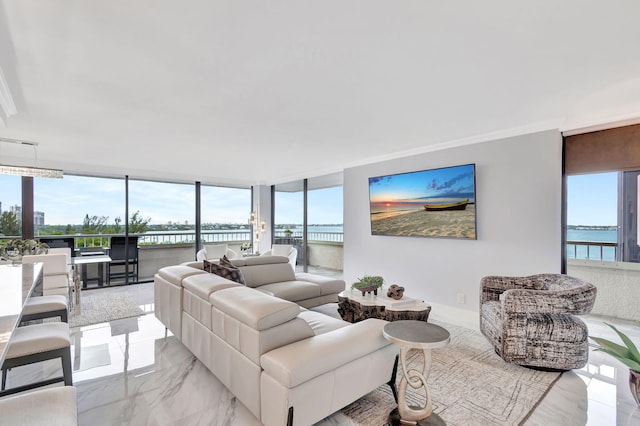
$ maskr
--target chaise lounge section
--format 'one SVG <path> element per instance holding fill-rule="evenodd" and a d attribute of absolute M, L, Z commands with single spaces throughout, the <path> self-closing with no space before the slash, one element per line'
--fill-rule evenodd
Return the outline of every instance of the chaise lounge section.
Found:
<path fill-rule="evenodd" d="M 337 298 L 338 283 L 344 290 L 344 281 L 306 274 L 293 280 L 265 283 L 276 277 L 291 278 L 280 265 L 284 265 L 293 274 L 288 259 L 251 258 L 232 261 L 243 273 L 247 286 L 189 266 L 181 265 L 163 268 L 155 275 L 156 315 L 217 378 L 265 425 L 311 425 L 386 383 L 395 383 L 392 379 L 397 348 L 383 337 L 382 330 L 387 321 L 372 319 L 353 324 L 312 311 L 282 297 L 292 297 L 310 305 Z M 303 286 L 303 291 L 295 292 L 295 285 Z M 321 287 L 311 293 L 311 286 Z"/>

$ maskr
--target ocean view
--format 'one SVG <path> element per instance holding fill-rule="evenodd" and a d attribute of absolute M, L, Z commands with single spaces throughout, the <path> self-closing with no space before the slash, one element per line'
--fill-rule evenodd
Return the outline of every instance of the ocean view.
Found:
<path fill-rule="evenodd" d="M 567 241 L 609 242 L 614 244 L 617 240 L 617 231 L 613 230 L 572 229 L 567 229 Z M 574 244 L 568 244 L 566 249 L 568 258 L 587 259 L 587 245 L 576 245 L 574 254 Z M 602 260 L 609 261 L 615 261 L 615 247 L 602 247 Z M 600 259 L 600 248 L 592 246 L 589 252 L 590 259 Z"/>

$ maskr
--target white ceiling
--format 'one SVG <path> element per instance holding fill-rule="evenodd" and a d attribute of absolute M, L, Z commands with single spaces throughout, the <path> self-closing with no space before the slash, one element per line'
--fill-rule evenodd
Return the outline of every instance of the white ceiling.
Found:
<path fill-rule="evenodd" d="M 640 117 L 640 2 L 611 0 L 514 1 L 388 0 L 177 1 L 173 0 L 0 0 L 0 64 L 18 111 L 0 126 L 0 136 L 38 142 L 38 165 L 62 168 L 67 172 L 112 175 L 236 185 L 272 184 L 339 171 L 346 167 L 469 142 L 551 128 L 565 129 Z M 33 165 L 32 149 L 1 145 L 0 162 Z"/>

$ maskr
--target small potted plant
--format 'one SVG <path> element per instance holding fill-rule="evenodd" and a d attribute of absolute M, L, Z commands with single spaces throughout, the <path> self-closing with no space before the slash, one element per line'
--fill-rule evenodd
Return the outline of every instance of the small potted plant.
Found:
<path fill-rule="evenodd" d="M 365 275 L 361 278 L 358 278 L 358 281 L 352 284 L 351 289 L 356 289 L 362 292 L 362 296 L 369 292 L 373 292 L 376 296 L 379 288 L 383 285 L 384 281 L 381 276 L 373 276 Z"/>
<path fill-rule="evenodd" d="M 629 382 L 630 390 L 637 404 L 640 405 L 640 353 L 634 343 L 623 333 L 611 324 L 604 323 L 616 332 L 624 344 L 624 346 L 606 339 L 590 336 L 588 337 L 601 346 L 597 350 L 606 353 L 615 358 L 624 364 L 629 368 Z"/>
<path fill-rule="evenodd" d="M 47 254 L 49 247 L 47 244 L 31 239 L 14 239 L 2 241 L 0 248 L 0 258 L 12 261 L 12 265 L 17 265 L 21 260 L 24 255 L 30 255 Z"/>

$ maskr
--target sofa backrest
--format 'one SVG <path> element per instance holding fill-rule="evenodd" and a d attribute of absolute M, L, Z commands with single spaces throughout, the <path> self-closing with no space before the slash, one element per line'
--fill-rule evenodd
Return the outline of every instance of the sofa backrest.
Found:
<path fill-rule="evenodd" d="M 244 287 L 231 287 L 214 292 L 210 295 L 209 300 L 212 306 L 211 330 L 227 343 L 246 356 L 253 362 L 259 365 L 260 356 L 273 349 L 314 336 L 314 332 L 305 320 L 299 318 L 300 308 L 297 304 L 274 297 L 255 290 Z"/>
<path fill-rule="evenodd" d="M 254 256 L 245 258 L 231 260 L 232 264 L 239 268 L 242 273 L 246 286 L 253 288 L 264 285 L 278 282 L 295 281 L 295 274 L 291 266 L 287 257 L 281 256 Z"/>

